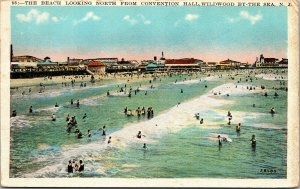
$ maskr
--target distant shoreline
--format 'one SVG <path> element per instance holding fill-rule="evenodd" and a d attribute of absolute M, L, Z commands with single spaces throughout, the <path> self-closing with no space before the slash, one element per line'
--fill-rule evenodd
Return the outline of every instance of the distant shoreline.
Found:
<path fill-rule="evenodd" d="M 71 83 L 71 78 L 76 80 L 78 82 L 89 82 L 92 76 L 93 75 L 70 75 L 65 77 L 63 80 L 63 76 L 52 76 L 52 79 L 47 79 L 45 80 L 46 77 L 26 78 L 10 79 L 10 88 L 12 89 L 18 87 L 27 87 L 39 85 L 41 83 L 43 83 L 43 85 L 51 85 L 60 84 L 63 82 Z M 116 73 L 116 75 L 110 74 L 104 75 L 106 76 L 100 75 L 94 75 L 96 81 L 113 79 L 116 80 L 124 81 L 124 79 L 132 81 L 143 80 L 147 78 L 151 78 L 153 75 L 153 73 L 149 73 L 145 72 L 147 73 L 143 73 L 139 76 L 135 73 L 132 74 L 132 77 L 123 73 Z M 249 69 L 242 69 L 240 70 L 217 70 L 218 71 L 222 71 L 218 73 L 220 73 L 230 71 L 238 71 L 242 72 Z M 210 70 L 211 71 L 202 72 L 198 72 L 204 74 L 209 74 L 216 73 L 216 70 Z M 264 70 L 260 68 L 261 69 L 250 69 L 253 71 L 258 71 L 260 72 Z M 159 75 L 164 74 L 169 74 L 165 72 L 161 72 L 159 73 L 155 73 Z M 188 74 L 188 72 L 181 72 L 181 74 Z M 173 72 L 173 74 L 177 74 L 177 72 Z M 270 69 L 265 68 L 266 71 Z M 286 68 L 280 68 L 283 69 L 288 69 Z M 191 72 L 194 73 L 196 72 Z"/>

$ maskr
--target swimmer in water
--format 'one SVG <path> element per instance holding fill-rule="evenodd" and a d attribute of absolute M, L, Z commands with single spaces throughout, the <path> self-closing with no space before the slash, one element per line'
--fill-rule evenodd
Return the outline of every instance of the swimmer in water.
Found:
<path fill-rule="evenodd" d="M 76 105 L 78 108 L 80 104 L 79 101 L 79 100 L 78 98 Z"/>
<path fill-rule="evenodd" d="M 219 142 L 218 140 L 220 146 L 221 144 L 222 146 L 222 142 L 227 142 L 228 141 L 226 137 L 222 137 L 219 135 L 218 134 L 218 138 Z"/>
<path fill-rule="evenodd" d="M 275 110 L 273 106 L 270 111 L 271 114 L 275 114 Z"/>
<path fill-rule="evenodd" d="M 13 110 L 12 112 L 12 116 L 10 117 L 16 117 L 17 115 L 17 114 L 16 110 Z"/>
<path fill-rule="evenodd" d="M 111 142 L 111 135 L 108 140 L 108 144 L 112 143 Z"/>
<path fill-rule="evenodd" d="M 86 119 L 87 118 L 87 114 L 85 113 L 82 119 Z"/>
<path fill-rule="evenodd" d="M 70 119 L 70 115 L 68 114 L 66 118 L 66 122 L 69 122 Z"/>
<path fill-rule="evenodd" d="M 82 137 L 82 134 L 80 130 L 78 130 L 77 137 L 79 139 L 83 138 Z"/>
<path fill-rule="evenodd" d="M 73 105 L 73 100 L 72 98 L 70 104 Z"/>
<path fill-rule="evenodd" d="M 143 149 L 147 149 L 146 143 L 143 144 Z"/>
<path fill-rule="evenodd" d="M 59 106 L 56 101 L 55 107 L 59 107 Z"/>
<path fill-rule="evenodd" d="M 79 129 L 78 128 L 73 132 L 77 134 L 79 133 Z"/>
<path fill-rule="evenodd" d="M 29 112 L 29 113 L 33 113 L 32 105 L 31 107 L 30 105 Z"/>
<path fill-rule="evenodd" d="M 236 132 L 240 132 L 241 123 L 237 123 L 239 124 L 236 126 Z"/>
<path fill-rule="evenodd" d="M 56 117 L 54 113 L 53 112 L 51 119 L 52 117 L 52 121 L 56 121 Z"/>
<path fill-rule="evenodd" d="M 256 142 L 255 135 L 252 135 L 252 139 L 249 141 L 251 141 L 251 145 L 252 147 L 256 147 Z"/>
<path fill-rule="evenodd" d="M 106 136 L 106 126 L 104 125 L 102 129 L 102 136 Z"/>
<path fill-rule="evenodd" d="M 87 137 L 90 138 L 91 136 L 90 129 L 88 129 L 87 133 Z"/>
<path fill-rule="evenodd" d="M 219 134 L 218 137 L 218 143 L 220 147 L 222 144 L 222 140 Z"/>
<path fill-rule="evenodd" d="M 203 118 L 201 118 L 200 123 L 201 124 L 203 124 L 204 121 Z"/>

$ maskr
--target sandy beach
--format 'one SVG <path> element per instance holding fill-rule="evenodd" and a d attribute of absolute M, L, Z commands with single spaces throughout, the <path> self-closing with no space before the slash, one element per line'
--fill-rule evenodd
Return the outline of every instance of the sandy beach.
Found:
<path fill-rule="evenodd" d="M 46 78 L 33 78 L 15 79 L 11 79 L 10 82 L 11 88 L 20 87 L 24 87 L 35 86 L 40 85 L 40 83 L 47 85 L 62 84 L 60 83 L 65 82 L 70 83 L 73 78 L 77 82 L 89 82 L 91 79 L 91 75 L 77 75 L 75 76 L 65 76 L 65 78 L 61 76 L 54 76 L 50 79 L 45 77 Z M 151 78 L 151 76 L 149 75 L 142 76 L 138 77 L 137 75 L 133 75 L 133 77 L 130 77 L 119 74 L 115 76 L 112 74 L 110 74 L 106 76 L 102 76 L 96 75 L 95 78 L 96 82 L 99 81 L 103 80 L 104 81 L 113 79 L 115 83 L 116 82 L 133 82 Z"/>

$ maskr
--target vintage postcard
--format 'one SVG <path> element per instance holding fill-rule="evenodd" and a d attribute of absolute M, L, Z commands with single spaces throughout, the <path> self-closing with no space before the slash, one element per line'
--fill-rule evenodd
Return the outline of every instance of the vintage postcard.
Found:
<path fill-rule="evenodd" d="M 299 1 L 269 1 L 251 0 L 247 1 L 181 0 L 168 1 L 156 0 L 131 1 L 99 0 L 22 0 L 1 1 L 1 185 L 5 187 L 266 187 L 297 187 L 299 179 Z"/>

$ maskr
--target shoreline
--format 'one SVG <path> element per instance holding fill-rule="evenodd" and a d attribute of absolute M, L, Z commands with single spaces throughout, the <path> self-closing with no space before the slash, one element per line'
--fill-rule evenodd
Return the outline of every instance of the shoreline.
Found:
<path fill-rule="evenodd" d="M 14 79 L 10 79 L 10 89 L 13 89 L 17 87 L 26 87 L 39 86 L 41 82 L 42 83 L 47 86 L 48 85 L 52 85 L 61 84 L 62 82 L 66 83 L 64 82 L 70 83 L 72 79 L 76 79 L 76 83 L 85 82 L 90 82 L 91 76 L 92 75 L 78 75 L 74 76 L 65 76 L 65 79 L 61 76 L 53 76 L 52 79 L 39 77 L 40 78 L 32 78 Z M 141 80 L 143 80 L 151 78 L 151 75 L 145 75 L 145 77 L 142 76 L 138 77 L 135 75 L 132 77 L 126 77 L 122 75 L 118 75 L 114 76 L 113 75 L 103 76 L 98 75 L 93 77 L 95 77 L 96 84 L 97 83 L 103 81 L 105 82 L 111 80 L 113 80 L 119 82 L 124 82 L 124 78 L 125 79 L 130 82 L 133 82 Z"/>

